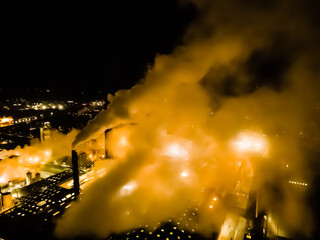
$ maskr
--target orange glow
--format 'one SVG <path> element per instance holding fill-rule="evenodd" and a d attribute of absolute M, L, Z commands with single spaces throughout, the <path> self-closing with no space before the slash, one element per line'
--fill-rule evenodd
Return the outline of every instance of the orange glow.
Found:
<path fill-rule="evenodd" d="M 2 117 L 4 118 L 0 118 L 0 127 L 2 127 L 9 126 L 14 124 L 14 119 L 11 117 Z"/>
<path fill-rule="evenodd" d="M 180 178 L 185 178 L 189 176 L 190 175 L 188 171 L 183 171 L 184 172 L 181 172 L 180 176 L 182 177 Z"/>
<path fill-rule="evenodd" d="M 183 158 L 187 160 L 188 158 L 188 152 L 178 144 L 177 143 L 173 143 L 169 145 L 168 145 L 165 151 L 165 155 L 169 156 L 173 158 Z"/>
<path fill-rule="evenodd" d="M 123 186 L 120 190 L 120 192 L 119 192 L 122 197 L 125 196 L 132 194 L 134 190 L 136 190 L 138 186 L 136 182 L 134 181 L 132 181 Z"/>
<path fill-rule="evenodd" d="M 71 149 L 70 145 L 77 131 L 72 131 L 70 134 L 66 135 L 61 134 L 56 131 L 52 131 L 52 138 L 46 141 L 42 142 L 35 142 L 30 146 L 24 146 L 22 149 L 19 145 L 16 149 L 10 150 L 6 150 L 0 151 L 0 159 L 2 159 L 0 162 L 0 183 L 4 184 L 14 179 L 19 178 L 25 178 L 27 170 L 33 173 L 40 171 L 46 163 L 55 161 L 59 164 L 62 164 L 62 162 L 56 160 L 63 159 L 61 158 L 70 154 Z"/>
<path fill-rule="evenodd" d="M 117 158 L 121 158 L 125 156 L 127 152 L 131 145 L 130 142 L 130 128 L 126 127 L 119 127 L 109 132 L 107 139 L 107 152 L 109 153 L 109 157 Z"/>
<path fill-rule="evenodd" d="M 249 132 L 243 132 L 235 139 L 237 140 L 233 140 L 231 144 L 234 151 L 235 151 L 242 154 L 250 154 L 254 153 L 256 154 L 260 154 L 263 156 L 267 156 L 269 150 L 268 147 L 268 143 L 265 136 L 264 136 L 260 134 Z"/>

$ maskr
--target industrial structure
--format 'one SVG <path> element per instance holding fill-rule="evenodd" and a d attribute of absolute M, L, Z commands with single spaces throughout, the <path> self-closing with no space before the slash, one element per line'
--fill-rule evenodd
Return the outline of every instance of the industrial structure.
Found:
<path fill-rule="evenodd" d="M 188 239 L 210 240 L 217 239 L 221 240 L 228 239 L 267 239 L 267 214 L 258 211 L 258 198 L 256 192 L 245 193 L 237 191 L 221 196 L 216 195 L 213 190 L 207 189 L 208 193 L 208 199 L 201 205 L 191 207 L 179 216 L 173 216 L 165 222 L 159 222 L 157 227 L 150 230 L 148 225 L 143 226 L 124 232 L 107 236 L 107 240 L 152 239 Z M 33 179 L 30 171 L 26 173 L 26 185 L 19 192 L 19 198 L 13 199 L 11 192 L 1 193 L 1 203 L 2 211 L 0 215 L 0 237 L 4 238 L 15 239 L 29 238 L 36 239 L 54 239 L 53 234 L 55 219 L 63 214 L 70 205 L 71 201 L 76 200 L 80 193 L 80 187 L 84 181 L 80 182 L 81 176 L 86 177 L 86 171 L 79 169 L 79 160 L 77 151 L 72 149 L 72 168 L 43 179 L 38 171 Z M 215 231 L 211 236 L 203 236 L 194 229 L 190 228 L 191 223 L 196 224 L 199 222 L 199 209 L 211 207 L 209 206 L 219 199 L 223 200 L 225 207 L 229 212 L 223 225 L 233 221 L 233 229 L 229 229 L 227 233 Z M 233 238 L 237 235 L 237 231 L 243 233 L 244 238 Z M 16 231 L 17 227 L 24 231 Z M 105 152 L 107 159 L 109 153 Z"/>
<path fill-rule="evenodd" d="M 13 125 L 14 123 L 14 119 L 11 117 L 2 117 L 4 118 L 0 118 L 0 127 L 4 127 Z"/>
<path fill-rule="evenodd" d="M 20 190 L 21 197 L 16 199 L 13 203 L 12 194 L 8 192 L 1 194 L 2 211 L 0 217 L 0 238 L 18 239 L 32 237 L 32 239 L 37 239 L 36 234 L 39 234 L 39 239 L 45 239 L 52 234 L 52 225 L 53 219 L 63 214 L 66 208 L 70 207 L 70 202 L 76 198 L 76 196 L 74 188 L 63 188 L 63 184 L 73 179 L 74 175 L 74 171 L 70 169 L 39 181 L 40 177 L 40 173 L 36 174 L 34 183 L 28 184 Z M 27 181 L 32 181 L 31 172 L 27 172 Z M 16 227 L 20 227 L 26 231 L 24 232 L 16 231 Z M 78 188 L 77 194 L 79 194 L 79 186 Z M 79 178 L 79 170 L 77 172 Z M 81 170 L 80 174 L 84 174 Z"/>

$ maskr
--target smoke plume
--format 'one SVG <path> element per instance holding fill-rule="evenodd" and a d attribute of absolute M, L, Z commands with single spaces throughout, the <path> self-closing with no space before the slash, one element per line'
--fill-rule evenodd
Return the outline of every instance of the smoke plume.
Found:
<path fill-rule="evenodd" d="M 77 148 L 87 141 L 100 137 L 106 129 L 113 129 L 108 136 L 108 149 L 115 159 L 110 162 L 106 175 L 98 179 L 82 193 L 81 199 L 72 206 L 58 223 L 56 231 L 59 236 L 69 236 L 91 234 L 103 237 L 113 232 L 119 232 L 147 224 L 152 227 L 179 214 L 189 207 L 201 205 L 206 199 L 201 189 L 213 189 L 220 201 L 227 192 L 257 190 L 262 192 L 261 209 L 274 209 L 276 213 L 273 218 L 284 225 L 289 233 L 310 234 L 312 226 L 311 211 L 304 202 L 306 196 L 303 191 L 294 191 L 288 181 L 312 182 L 312 172 L 308 167 L 305 151 L 319 147 L 319 94 L 318 71 L 319 57 L 317 19 L 312 11 L 316 4 L 311 1 L 302 2 L 270 1 L 220 1 L 194 0 L 198 17 L 186 32 L 183 45 L 178 47 L 169 55 L 159 55 L 155 58 L 154 65 L 140 82 L 129 90 L 121 90 L 108 97 L 110 104 L 76 136 L 73 147 Z M 216 208 L 202 210 L 199 214 L 204 220 L 189 227 L 204 234 L 219 231 L 226 211 L 220 204 Z M 239 165 L 244 167 L 239 175 Z M 209 216 L 206 211 L 214 211 Z"/>
<path fill-rule="evenodd" d="M 73 130 L 66 135 L 53 130 L 51 132 L 51 138 L 43 142 L 34 143 L 29 146 L 25 146 L 21 148 L 20 146 L 12 150 L 5 150 L 0 152 L 0 184 L 8 183 L 7 182 L 16 178 L 26 178 L 26 172 L 29 171 L 35 173 L 40 170 L 42 166 L 48 162 L 70 155 L 71 148 L 71 144 L 78 132 L 77 130 Z"/>

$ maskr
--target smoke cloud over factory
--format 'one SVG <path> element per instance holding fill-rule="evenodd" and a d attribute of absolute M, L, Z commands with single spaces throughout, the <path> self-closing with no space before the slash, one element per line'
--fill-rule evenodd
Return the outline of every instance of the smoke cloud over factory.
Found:
<path fill-rule="evenodd" d="M 308 153 L 316 150 L 319 146 L 319 103 L 319 35 L 316 20 L 306 16 L 312 8 L 313 2 L 243 1 L 216 1 L 194 0 L 198 16 L 186 31 L 183 43 L 168 55 L 158 55 L 143 79 L 129 90 L 121 90 L 108 97 L 109 105 L 76 136 L 72 146 L 75 151 L 104 138 L 105 131 L 110 130 L 106 135 L 106 151 L 111 159 L 105 161 L 104 174 L 83 190 L 79 201 L 75 202 L 59 220 L 56 230 L 57 236 L 68 237 L 83 235 L 95 235 L 102 237 L 147 225 L 151 229 L 168 220 L 182 224 L 184 228 L 208 236 L 215 231 L 228 236 L 225 218 L 228 214 L 227 197 L 229 193 L 248 196 L 250 191 L 257 191 L 259 195 L 259 210 L 272 209 L 269 225 L 281 223 L 288 237 L 298 233 L 308 237 L 312 233 L 313 214 L 306 202 L 305 190 L 293 191 L 293 187 L 308 188 L 313 180 L 312 164 L 314 160 L 306 158 Z M 175 218 L 189 208 L 198 208 L 198 220 L 184 223 Z M 213 195 L 207 203 L 208 194 Z"/>

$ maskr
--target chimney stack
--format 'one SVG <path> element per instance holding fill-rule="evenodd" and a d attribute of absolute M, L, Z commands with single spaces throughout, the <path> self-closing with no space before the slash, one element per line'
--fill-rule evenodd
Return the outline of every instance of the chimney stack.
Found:
<path fill-rule="evenodd" d="M 107 149 L 107 137 L 108 133 L 113 129 L 109 129 L 105 130 L 105 137 L 104 135 L 105 139 L 105 159 L 111 158 L 111 157 Z"/>
<path fill-rule="evenodd" d="M 80 192 L 79 175 L 78 160 L 78 156 L 76 151 L 74 150 L 72 150 L 72 167 L 73 173 L 74 189 L 75 197 L 77 197 L 78 196 Z"/>

